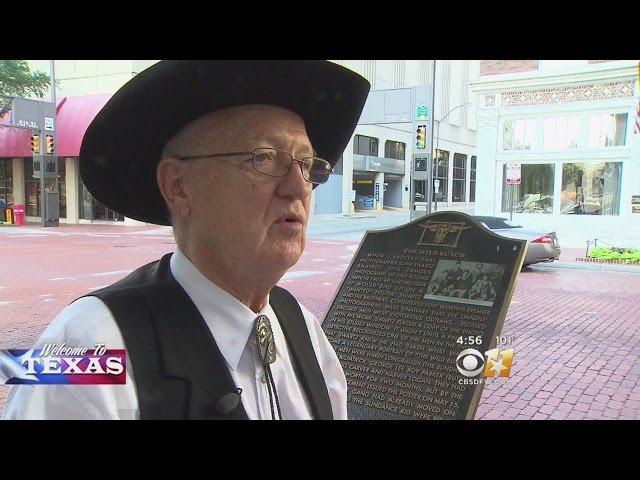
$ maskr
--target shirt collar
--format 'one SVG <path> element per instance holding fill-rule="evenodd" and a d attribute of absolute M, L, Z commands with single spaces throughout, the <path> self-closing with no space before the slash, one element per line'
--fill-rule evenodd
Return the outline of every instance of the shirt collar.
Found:
<path fill-rule="evenodd" d="M 260 312 L 255 313 L 249 308 L 229 293 L 218 286 L 203 275 L 193 264 L 180 249 L 176 249 L 170 260 L 170 266 L 171 272 L 176 280 L 186 292 L 199 310 L 210 330 L 223 356 L 232 369 L 236 369 L 243 351 L 251 337 L 256 317 L 260 315 L 265 315 L 273 319 L 273 311 L 269 304 L 269 298 Z"/>

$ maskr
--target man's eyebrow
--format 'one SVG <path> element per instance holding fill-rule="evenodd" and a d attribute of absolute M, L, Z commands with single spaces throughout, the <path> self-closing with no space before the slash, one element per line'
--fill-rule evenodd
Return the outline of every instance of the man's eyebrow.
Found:
<path fill-rule="evenodd" d="M 249 137 L 250 141 L 258 143 L 262 142 L 276 147 L 281 146 L 289 140 L 288 135 L 271 135 L 257 134 Z M 311 145 L 312 153 L 310 154 L 314 157 L 317 153 L 316 149 Z"/>

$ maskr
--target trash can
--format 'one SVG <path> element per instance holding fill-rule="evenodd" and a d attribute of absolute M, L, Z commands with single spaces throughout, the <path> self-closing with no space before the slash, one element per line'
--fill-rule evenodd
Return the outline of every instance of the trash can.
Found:
<path fill-rule="evenodd" d="M 17 226 L 24 226 L 26 225 L 25 218 L 25 205 L 23 204 L 14 204 L 12 208 L 13 211 L 14 223 Z"/>

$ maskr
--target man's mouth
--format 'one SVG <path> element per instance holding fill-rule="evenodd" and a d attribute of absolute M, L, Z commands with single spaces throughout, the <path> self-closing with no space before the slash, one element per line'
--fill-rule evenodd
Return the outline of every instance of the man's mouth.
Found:
<path fill-rule="evenodd" d="M 277 223 L 304 223 L 302 217 L 295 214 L 287 214 L 279 219 Z"/>

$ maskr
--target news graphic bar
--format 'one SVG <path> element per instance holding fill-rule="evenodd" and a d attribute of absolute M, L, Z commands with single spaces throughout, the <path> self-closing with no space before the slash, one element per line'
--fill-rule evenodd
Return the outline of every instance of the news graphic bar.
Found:
<path fill-rule="evenodd" d="M 11 385 L 109 385 L 126 384 L 126 350 L 114 349 L 106 349 L 102 344 L 92 348 L 79 347 L 73 348 L 48 344 L 41 349 L 8 349 L 0 350 L 0 384 Z"/>

